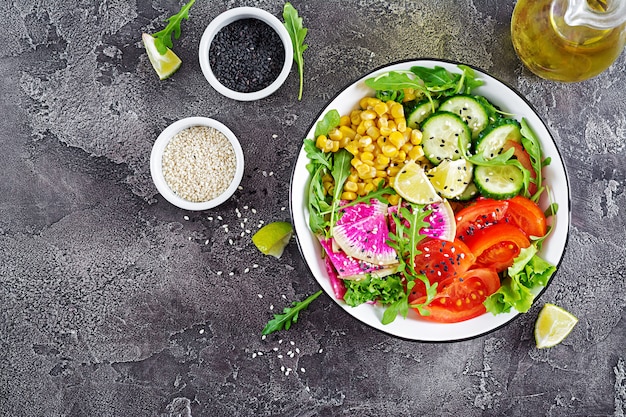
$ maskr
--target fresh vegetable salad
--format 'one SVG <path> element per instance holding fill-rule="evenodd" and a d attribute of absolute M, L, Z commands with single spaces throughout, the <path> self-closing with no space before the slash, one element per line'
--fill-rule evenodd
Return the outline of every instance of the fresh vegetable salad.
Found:
<path fill-rule="evenodd" d="M 541 169 L 551 161 L 542 157 L 540 142 L 524 120 L 501 111 L 485 97 L 471 93 L 482 82 L 469 67 L 460 65 L 458 74 L 439 67 L 430 68 L 415 66 L 406 71 L 390 71 L 364 81 L 376 94 L 361 99 L 357 108 L 343 115 L 334 110 L 328 111 L 315 127 L 314 138 L 304 140 L 310 178 L 307 192 L 310 229 L 319 239 L 328 276 L 336 297 L 351 306 L 374 302 L 384 307 L 383 324 L 391 323 L 399 315 L 406 317 L 410 309 L 415 309 L 420 320 L 450 323 L 464 321 L 486 313 L 498 314 L 513 309 L 523 313 L 530 308 L 537 289 L 546 285 L 556 268 L 537 255 L 550 229 L 550 219 L 556 210 L 555 204 L 541 209 L 537 203 L 545 190 Z"/>

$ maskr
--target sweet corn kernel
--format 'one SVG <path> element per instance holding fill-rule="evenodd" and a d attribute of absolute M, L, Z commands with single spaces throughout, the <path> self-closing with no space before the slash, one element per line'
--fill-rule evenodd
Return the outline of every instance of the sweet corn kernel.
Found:
<path fill-rule="evenodd" d="M 390 205 L 398 205 L 400 202 L 400 196 L 396 194 L 392 194 L 387 197 L 387 199 Z"/>
<path fill-rule="evenodd" d="M 346 126 L 343 125 L 339 127 L 339 129 L 342 133 L 344 137 L 348 137 L 350 140 L 354 139 L 355 135 L 356 135 L 356 131 L 349 126 L 346 125 Z"/>
<path fill-rule="evenodd" d="M 328 137 L 332 140 L 337 141 L 341 140 L 343 137 L 343 133 L 340 129 L 336 128 L 332 128 L 328 134 Z"/>
<path fill-rule="evenodd" d="M 346 191 L 341 194 L 341 199 L 351 201 L 356 199 L 357 197 L 356 193 L 354 192 Z"/>
<path fill-rule="evenodd" d="M 365 162 L 367 160 L 372 161 L 374 160 L 374 156 L 372 152 L 365 151 L 360 154 L 360 159 Z"/>
<path fill-rule="evenodd" d="M 404 107 L 399 103 L 394 102 L 390 109 L 390 112 L 391 116 L 395 119 L 400 118 L 404 118 Z"/>
<path fill-rule="evenodd" d="M 379 117 L 388 112 L 388 106 L 385 104 L 387 103 L 379 102 L 373 106 L 373 110 L 376 112 Z"/>
<path fill-rule="evenodd" d="M 381 165 L 388 165 L 390 161 L 390 158 L 387 156 L 383 154 L 378 154 L 376 158 L 376 163 L 380 164 Z"/>
<path fill-rule="evenodd" d="M 377 126 L 371 126 L 366 130 L 366 134 L 372 138 L 373 140 L 377 140 L 380 136 L 380 131 Z"/>
<path fill-rule="evenodd" d="M 388 177 L 394 177 L 398 174 L 401 169 L 399 166 L 390 166 L 387 170 Z"/>
<path fill-rule="evenodd" d="M 391 142 L 396 148 L 400 148 L 404 145 L 405 141 L 404 135 L 400 132 L 398 131 L 394 131 L 396 132 L 392 132 L 389 136 L 389 142 Z"/>
<path fill-rule="evenodd" d="M 414 146 L 412 143 L 408 142 L 406 142 L 401 148 L 401 150 L 405 151 L 408 154 Z"/>
<path fill-rule="evenodd" d="M 377 116 L 376 112 L 372 111 L 374 110 L 366 109 L 368 110 L 363 110 L 360 115 L 361 120 L 365 121 L 366 120 L 374 120 Z"/>
<path fill-rule="evenodd" d="M 344 191 L 346 191 L 357 192 L 358 188 L 357 183 L 352 181 L 346 181 L 346 183 L 344 185 Z"/>
<path fill-rule="evenodd" d="M 371 137 L 367 136 L 362 136 L 358 141 L 358 143 L 360 147 L 364 147 L 372 144 L 373 141 Z"/>
<path fill-rule="evenodd" d="M 351 181 L 357 183 L 359 179 L 358 175 L 354 169 L 355 168 L 351 168 L 350 170 L 350 174 L 348 176 L 347 181 Z"/>
<path fill-rule="evenodd" d="M 357 125 L 361 122 L 361 118 L 360 116 L 361 110 L 353 110 L 350 115 L 351 125 Z"/>
<path fill-rule="evenodd" d="M 397 154 L 393 159 L 392 157 L 392 162 L 396 163 L 403 163 L 406 159 L 407 154 L 406 153 L 404 150 L 400 149 Z"/>
<path fill-rule="evenodd" d="M 364 188 L 367 193 L 368 193 L 375 190 L 377 188 L 371 183 L 366 183 Z"/>
<path fill-rule="evenodd" d="M 359 101 L 359 105 L 361 109 L 367 109 L 368 105 L 368 101 L 370 97 L 364 97 Z"/>
<path fill-rule="evenodd" d="M 424 156 L 424 154 L 423 150 L 421 146 L 414 146 L 407 154 L 408 158 L 411 160 L 418 160 Z"/>
<path fill-rule="evenodd" d="M 375 165 L 376 171 L 376 177 L 379 178 L 387 178 L 388 175 L 387 174 L 386 169 L 378 169 Z"/>
<path fill-rule="evenodd" d="M 359 196 L 363 196 L 366 194 L 365 187 L 365 183 L 363 182 L 359 182 L 357 185 L 357 193 Z"/>
<path fill-rule="evenodd" d="M 355 167 L 360 178 L 363 179 L 367 177 L 370 173 L 370 168 L 373 168 L 368 165 L 359 161 L 360 162 L 361 162 L 358 166 Z"/>
<path fill-rule="evenodd" d="M 350 126 L 351 122 L 351 120 L 350 116 L 346 115 L 344 115 L 340 117 L 340 124 L 339 122 L 340 127 L 344 126 Z"/>
<path fill-rule="evenodd" d="M 402 118 L 398 118 L 394 120 L 396 124 L 397 130 L 401 132 L 405 132 L 407 128 L 406 119 Z"/>
<path fill-rule="evenodd" d="M 396 156 L 398 152 L 398 150 L 393 144 L 387 143 L 389 144 L 385 144 L 382 148 L 382 151 L 384 155 L 390 158 L 392 158 Z"/>
<path fill-rule="evenodd" d="M 326 136 L 325 135 L 321 135 L 317 137 L 316 142 L 316 147 L 323 150 L 325 148 L 327 140 L 328 140 Z"/>
<path fill-rule="evenodd" d="M 359 146 L 357 141 L 350 141 L 345 147 L 345 149 L 353 155 L 355 156 L 359 154 Z"/>
<path fill-rule="evenodd" d="M 363 164 L 363 162 L 359 159 L 357 157 L 353 157 L 351 160 L 351 164 L 357 171 L 358 174 L 359 166 L 360 168 Z"/>
<path fill-rule="evenodd" d="M 377 127 L 380 129 L 386 127 L 388 127 L 388 119 L 386 115 L 380 116 L 377 122 Z"/>
<path fill-rule="evenodd" d="M 339 141 L 331 140 L 330 139 L 331 152 L 336 152 L 339 150 L 340 146 Z"/>
<path fill-rule="evenodd" d="M 421 131 L 417 129 L 413 129 L 411 132 L 411 138 L 410 140 L 413 145 L 417 145 L 421 144 L 422 138 L 422 133 Z"/>

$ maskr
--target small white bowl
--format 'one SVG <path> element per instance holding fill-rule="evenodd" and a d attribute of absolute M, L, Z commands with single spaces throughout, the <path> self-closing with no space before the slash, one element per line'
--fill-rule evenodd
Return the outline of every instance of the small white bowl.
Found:
<path fill-rule="evenodd" d="M 202 71 L 205 77 L 213 88 L 224 96 L 241 101 L 251 101 L 260 99 L 268 96 L 273 93 L 284 83 L 290 72 L 293 61 L 293 48 L 289 34 L 281 21 L 267 11 L 253 7 L 237 7 L 224 12 L 216 17 L 206 28 L 201 39 L 199 49 L 199 60 Z M 256 19 L 265 23 L 275 30 L 282 42 L 285 54 L 283 67 L 277 78 L 268 86 L 258 91 L 252 92 L 240 92 L 228 88 L 218 81 L 210 66 L 209 55 L 210 45 L 217 34 L 221 29 L 238 20 L 249 18 Z"/>
<path fill-rule="evenodd" d="M 158 137 L 153 146 L 150 161 L 150 169 L 152 178 L 160 194 L 168 201 L 172 204 L 180 208 L 193 211 L 199 211 L 213 208 L 221 204 L 233 195 L 240 183 L 243 176 L 244 166 L 244 155 L 240 144 L 233 132 L 226 126 L 220 122 L 210 118 L 202 117 L 189 117 L 175 122 L 168 126 Z M 230 184 L 224 192 L 211 200 L 200 202 L 193 202 L 180 197 L 172 190 L 166 181 L 163 172 L 162 166 L 163 152 L 170 141 L 175 135 L 183 130 L 195 126 L 204 126 L 211 127 L 218 130 L 226 136 L 233 148 L 236 159 L 236 167 L 234 176 Z"/>

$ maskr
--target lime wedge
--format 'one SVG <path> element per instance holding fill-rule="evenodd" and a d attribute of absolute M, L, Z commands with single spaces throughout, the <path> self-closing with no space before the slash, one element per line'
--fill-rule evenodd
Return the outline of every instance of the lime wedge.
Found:
<path fill-rule="evenodd" d="M 161 80 L 163 80 L 169 77 L 178 70 L 182 63 L 180 59 L 173 51 L 168 48 L 165 54 L 161 55 L 158 51 L 155 44 L 155 37 L 145 33 L 142 36 L 142 40 L 146 49 L 150 62 Z"/>
<path fill-rule="evenodd" d="M 571 331 L 578 321 L 576 317 L 564 309 L 553 304 L 547 303 L 543 307 L 538 316 L 535 326 L 534 334 L 537 348 L 547 348 L 552 347 L 562 342 Z"/>
<path fill-rule="evenodd" d="M 446 198 L 455 198 L 463 193 L 472 179 L 473 165 L 463 158 L 455 160 L 444 160 L 438 165 L 428 171 L 427 175 L 436 191 L 442 196 Z"/>
<path fill-rule="evenodd" d="M 287 222 L 274 222 L 266 225 L 260 229 L 252 236 L 252 240 L 256 247 L 264 254 L 280 258 L 285 248 L 289 242 L 293 234 L 293 228 L 291 224 Z"/>
<path fill-rule="evenodd" d="M 423 168 L 414 161 L 408 161 L 402 168 L 395 178 L 392 186 L 399 195 L 408 201 L 418 204 L 427 204 L 442 201 L 442 198 L 437 193 L 427 176 Z"/>

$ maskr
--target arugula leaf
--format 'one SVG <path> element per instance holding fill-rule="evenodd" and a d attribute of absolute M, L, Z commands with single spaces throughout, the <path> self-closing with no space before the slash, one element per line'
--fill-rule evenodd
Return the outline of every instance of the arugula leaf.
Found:
<path fill-rule="evenodd" d="M 401 272 L 407 282 L 407 290 L 402 300 L 398 300 L 388 308 L 390 312 L 385 311 L 383 318 L 383 324 L 388 324 L 392 322 L 399 313 L 405 318 L 409 309 L 408 300 L 408 295 L 415 284 L 415 280 L 419 280 L 423 282 L 426 288 L 427 296 L 426 300 L 421 304 L 411 305 L 410 307 L 419 309 L 421 315 L 427 315 L 430 313 L 424 308 L 433 300 L 436 294 L 437 283 L 431 285 L 426 276 L 417 272 L 412 261 L 421 252 L 417 249 L 418 243 L 426 237 L 418 232 L 429 225 L 425 220 L 432 210 L 424 210 L 423 206 L 407 203 L 407 207 L 401 207 L 398 213 L 392 215 L 396 231 L 389 234 L 390 239 L 387 244 L 395 249 L 398 254 L 399 261 L 398 272 Z M 405 262 L 409 259 L 409 263 Z"/>
<path fill-rule="evenodd" d="M 296 301 L 292 303 L 292 307 L 285 307 L 282 314 L 274 314 L 274 318 L 268 322 L 262 331 L 262 335 L 267 335 L 280 330 L 289 330 L 293 323 L 297 322 L 300 311 L 304 310 L 308 307 L 310 303 L 322 294 L 322 290 L 318 291 L 301 302 Z"/>
<path fill-rule="evenodd" d="M 333 153 L 333 166 L 331 172 L 334 182 L 332 206 L 331 207 L 329 236 L 333 235 L 333 230 L 336 219 L 336 212 L 341 199 L 341 194 L 343 190 L 344 184 L 350 174 L 350 169 L 352 156 L 346 149 L 342 149 L 337 152 Z"/>
<path fill-rule="evenodd" d="M 536 175 L 535 182 L 536 180 L 537 192 L 534 196 L 531 196 L 531 200 L 537 202 L 543 190 L 542 183 L 542 169 L 544 162 L 542 158 L 542 152 L 540 142 L 538 138 L 527 122 L 524 117 L 521 122 L 522 145 L 529 155 L 533 169 Z M 548 160 L 545 162 L 546 166 L 549 162 Z"/>
<path fill-rule="evenodd" d="M 171 39 L 172 31 L 175 39 L 179 39 L 181 33 L 181 29 L 180 25 L 184 18 L 188 20 L 188 12 L 192 5 L 194 4 L 195 0 L 189 0 L 189 2 L 183 6 L 178 13 L 166 19 L 168 23 L 166 27 L 162 30 L 151 35 L 155 38 L 155 45 L 159 53 L 162 55 L 166 54 L 168 48 L 172 48 L 173 44 Z"/>
<path fill-rule="evenodd" d="M 299 87 L 298 100 L 301 100 L 303 92 L 304 68 L 304 60 L 303 53 L 309 46 L 303 42 L 309 29 L 304 28 L 302 24 L 302 19 L 298 14 L 297 10 L 288 1 L 284 6 L 283 14 L 284 24 L 290 36 L 293 48 L 293 57 L 298 67 L 299 79 Z"/>
<path fill-rule="evenodd" d="M 527 248 L 522 249 L 512 266 L 508 268 L 507 275 L 499 289 L 485 300 L 484 304 L 487 310 L 495 315 L 508 312 L 513 308 L 522 313 L 527 312 L 530 308 L 535 297 L 535 293 L 538 288 L 545 287 L 556 270 L 554 266 L 537 255 L 537 249 L 535 245 L 532 245 Z"/>

